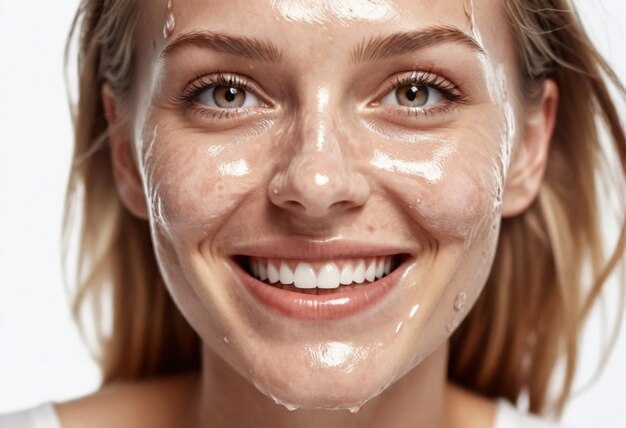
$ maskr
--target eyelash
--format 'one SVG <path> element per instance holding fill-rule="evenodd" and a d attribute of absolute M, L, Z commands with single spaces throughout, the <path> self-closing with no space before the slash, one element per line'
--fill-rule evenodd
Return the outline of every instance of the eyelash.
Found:
<path fill-rule="evenodd" d="M 382 92 L 382 95 L 378 97 L 374 105 L 380 104 L 380 100 L 391 91 L 395 90 L 400 87 L 407 85 L 426 86 L 434 89 L 440 92 L 446 101 L 438 106 L 425 108 L 401 106 L 386 105 L 390 110 L 395 110 L 394 113 L 412 116 L 426 116 L 439 113 L 447 113 L 454 107 L 459 104 L 465 104 L 470 100 L 460 91 L 460 87 L 445 78 L 430 71 L 414 71 L 409 74 L 405 73 L 394 77 Z"/>
<path fill-rule="evenodd" d="M 449 112 L 456 105 L 468 102 L 467 97 L 461 93 L 458 86 L 445 78 L 428 71 L 414 71 L 409 74 L 397 75 L 390 82 L 374 104 L 379 104 L 381 99 L 391 91 L 406 85 L 428 86 L 440 92 L 446 101 L 439 106 L 427 108 L 385 105 L 397 114 L 406 114 L 410 116 L 427 116 L 432 114 Z M 193 115 L 198 115 L 202 118 L 218 120 L 231 118 L 246 112 L 250 112 L 250 109 L 244 107 L 228 109 L 195 106 L 195 101 L 202 92 L 212 87 L 229 86 L 252 92 L 262 101 L 255 89 L 249 84 L 247 80 L 237 75 L 228 75 L 219 71 L 212 75 L 203 75 L 190 81 L 183 94 L 173 97 L 174 102 L 189 110 Z"/>
<path fill-rule="evenodd" d="M 202 118 L 213 119 L 227 119 L 239 115 L 244 111 L 249 112 L 250 110 L 244 107 L 227 109 L 219 109 L 203 106 L 205 107 L 196 106 L 195 102 L 198 96 L 204 91 L 213 87 L 224 86 L 230 86 L 242 89 L 245 91 L 252 92 L 258 97 L 260 101 L 264 101 L 257 94 L 258 92 L 243 78 L 237 75 L 228 75 L 219 71 L 212 75 L 204 75 L 197 77 L 190 81 L 182 95 L 173 97 L 173 100 L 176 104 L 188 109 L 193 114 L 198 115 Z"/>

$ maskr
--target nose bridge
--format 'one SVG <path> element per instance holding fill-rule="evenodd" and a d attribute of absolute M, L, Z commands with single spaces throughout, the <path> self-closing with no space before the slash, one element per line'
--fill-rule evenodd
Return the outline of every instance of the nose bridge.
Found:
<path fill-rule="evenodd" d="M 318 110 L 305 112 L 301 115 L 300 122 L 296 127 L 294 136 L 290 136 L 290 144 L 294 144 L 295 152 L 291 161 L 296 163 L 301 162 L 312 165 L 318 163 L 320 168 L 327 168 L 331 166 L 327 163 L 336 163 L 336 167 L 343 167 L 346 160 L 343 155 L 345 148 L 344 146 L 347 142 L 338 127 L 330 107 Z"/>
<path fill-rule="evenodd" d="M 291 137 L 290 143 L 302 154 L 309 154 L 316 152 L 323 154 L 331 154 L 332 151 L 341 151 L 339 144 L 340 137 L 333 121 L 334 119 L 333 110 L 334 112 L 337 106 L 331 105 L 331 97 L 329 88 L 325 87 L 320 87 L 315 90 L 313 95 L 302 101 L 302 105 L 298 123 L 295 128 L 295 135 Z"/>
<path fill-rule="evenodd" d="M 369 194 L 369 187 L 365 177 L 355 168 L 356 164 L 345 156 L 349 142 L 347 134 L 340 129 L 339 122 L 328 89 L 322 88 L 316 91 L 314 99 L 301 105 L 301 113 L 296 122 L 284 136 L 286 140 L 283 144 L 288 144 L 293 148 L 287 151 L 290 157 L 283 168 L 278 171 L 270 182 L 269 197 L 274 204 L 284 209 L 311 217 L 322 217 L 342 209 L 347 209 L 364 204 Z"/>

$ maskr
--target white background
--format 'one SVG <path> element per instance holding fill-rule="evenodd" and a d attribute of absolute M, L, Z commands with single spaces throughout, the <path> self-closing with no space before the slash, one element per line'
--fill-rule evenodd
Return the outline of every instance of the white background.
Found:
<path fill-rule="evenodd" d="M 98 385 L 99 375 L 80 339 L 70 315 L 60 271 L 60 235 L 63 196 L 71 151 L 72 138 L 63 77 L 63 51 L 66 35 L 78 1 L 28 0 L 0 0 L 0 413 L 52 399 L 60 401 L 93 391 Z M 608 365 L 593 387 L 580 393 L 567 408 L 563 423 L 571 427 L 624 427 L 626 419 L 626 328 L 623 329 Z M 581 14 L 593 38 L 622 78 L 626 79 L 626 0 L 578 0 Z M 602 318 L 597 310 L 587 330 L 581 350 L 583 354 L 577 390 L 592 376 L 602 329 Z M 626 112 L 622 107 L 622 118 L 626 118 Z"/>

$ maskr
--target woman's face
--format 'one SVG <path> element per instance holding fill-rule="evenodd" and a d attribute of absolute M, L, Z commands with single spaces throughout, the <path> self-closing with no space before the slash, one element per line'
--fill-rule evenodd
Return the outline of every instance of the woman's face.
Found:
<path fill-rule="evenodd" d="M 141 55 L 133 118 L 133 140 L 159 265 L 171 294 L 208 349 L 221 357 L 264 394 L 290 407 L 335 408 L 360 406 L 414 367 L 445 342 L 477 298 L 489 274 L 497 240 L 510 155 L 518 137 L 512 96 L 516 71 L 512 51 L 513 44 L 500 3 L 494 0 L 323 0 L 173 0 L 174 31 L 163 33 L 168 14 L 165 2 L 144 2 L 139 28 Z"/>

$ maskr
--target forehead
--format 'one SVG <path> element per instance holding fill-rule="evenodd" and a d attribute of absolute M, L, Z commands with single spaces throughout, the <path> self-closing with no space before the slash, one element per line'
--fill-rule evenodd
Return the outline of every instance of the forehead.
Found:
<path fill-rule="evenodd" d="M 485 51 L 496 57 L 504 57 L 509 50 L 506 23 L 502 6 L 497 0 L 227 0 L 173 0 L 172 7 L 176 24 L 172 36 L 193 31 L 207 30 L 220 33 L 267 39 L 287 52 L 301 52 L 305 49 L 319 51 L 330 47 L 339 48 L 350 46 L 362 39 L 384 34 L 418 30 L 435 26 L 453 27 L 477 40 Z M 163 27 L 167 19 L 167 0 L 152 1 L 144 0 L 141 15 L 148 19 L 140 19 L 140 39 L 151 38 L 152 45 L 163 48 L 167 42 L 163 36 Z"/>
<path fill-rule="evenodd" d="M 359 23 L 373 23 L 398 22 L 398 20 L 416 21 L 430 20 L 436 17 L 444 17 L 455 19 L 466 17 L 466 11 L 472 8 L 472 1 L 468 0 L 312 0 L 230 0 L 226 2 L 219 0 L 174 0 L 172 4 L 174 10 L 188 21 L 203 21 L 211 15 L 227 25 L 247 26 L 252 28 L 270 22 L 276 25 L 291 23 L 300 23 L 325 26 L 340 25 L 349 25 Z M 151 9 L 156 10 L 159 3 L 150 2 Z"/>

